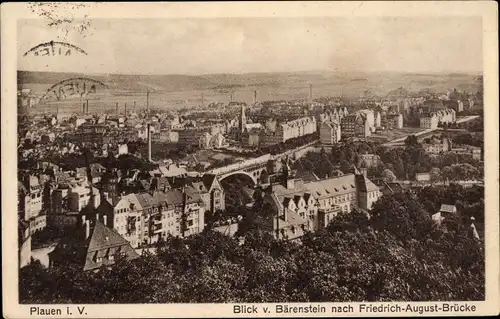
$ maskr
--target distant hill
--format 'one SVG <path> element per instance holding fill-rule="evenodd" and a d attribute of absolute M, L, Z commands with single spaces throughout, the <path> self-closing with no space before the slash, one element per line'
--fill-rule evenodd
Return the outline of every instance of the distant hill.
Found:
<path fill-rule="evenodd" d="M 95 74 L 63 73 L 18 71 L 18 86 L 31 90 L 36 95 L 43 95 L 54 84 L 75 77 L 88 77 L 107 84 L 110 89 L 108 96 L 91 96 L 90 109 L 95 111 L 108 108 L 113 108 L 116 103 L 132 105 L 136 104 L 138 109 L 146 106 L 146 89 L 155 94 L 150 95 L 150 106 L 164 108 L 180 108 L 200 106 L 202 93 L 206 104 L 230 101 L 230 93 L 235 100 L 252 104 L 255 90 L 259 101 L 308 99 L 310 83 L 312 86 L 314 98 L 333 96 L 365 97 L 368 89 L 371 96 L 383 97 L 392 95 L 404 97 L 416 91 L 447 92 L 455 88 L 469 93 L 481 90 L 481 82 L 477 80 L 478 75 L 438 74 L 413 74 L 380 72 L 376 73 L 319 71 L 303 72 L 224 74 L 186 75 L 143 75 Z M 75 100 L 65 100 L 55 103 L 44 102 L 37 106 L 52 112 L 55 108 L 78 111 L 81 107 L 80 102 Z"/>
<path fill-rule="evenodd" d="M 33 72 L 29 71 L 18 71 L 18 86 L 30 86 L 38 88 L 46 87 L 47 88 L 57 83 L 67 79 L 78 77 L 87 77 L 104 83 L 112 89 L 119 91 L 146 91 L 146 90 L 163 92 L 189 90 L 202 90 L 217 87 L 220 83 L 214 83 L 200 76 L 178 75 L 121 75 L 117 74 L 101 75 L 90 75 L 78 73 Z"/>

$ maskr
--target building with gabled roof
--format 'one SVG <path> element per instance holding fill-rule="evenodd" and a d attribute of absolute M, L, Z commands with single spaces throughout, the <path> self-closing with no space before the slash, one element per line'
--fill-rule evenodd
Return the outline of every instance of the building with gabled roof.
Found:
<path fill-rule="evenodd" d="M 279 232 L 281 237 L 291 240 L 299 238 L 307 230 L 314 231 L 324 228 L 339 212 L 350 213 L 355 206 L 365 210 L 370 209 L 375 201 L 382 195 L 378 187 L 365 176 L 356 170 L 355 174 L 347 174 L 305 183 L 301 180 L 289 177 L 279 183 L 270 186 L 266 189 L 263 204 L 263 212 L 271 212 L 271 216 L 261 216 L 258 221 L 262 228 L 272 232 L 276 237 Z"/>
<path fill-rule="evenodd" d="M 438 212 L 432 215 L 432 220 L 438 224 L 439 225 L 441 224 L 444 219 L 448 217 L 457 213 L 457 209 L 455 205 L 443 204 L 442 204 Z"/>
<path fill-rule="evenodd" d="M 132 247 L 136 248 L 145 245 L 152 244 L 169 235 L 182 237 L 201 232 L 204 228 L 205 204 L 199 191 L 192 186 L 188 186 L 183 189 L 171 189 L 161 190 L 151 189 L 147 192 L 133 193 L 116 197 L 112 201 L 104 199 L 97 208 L 98 220 L 106 220 L 108 226 L 114 229 L 122 236 L 131 243 Z M 186 214 L 186 225 L 183 227 L 182 214 Z"/>
<path fill-rule="evenodd" d="M 73 264 L 85 271 L 97 270 L 104 266 L 112 266 L 118 258 L 124 258 L 128 260 L 132 260 L 139 257 L 131 246 L 129 242 L 120 235 L 114 230 L 97 220 L 85 220 L 81 228 L 76 232 L 61 239 L 53 251 L 49 255 L 49 267 L 56 267 L 67 264 Z"/>
<path fill-rule="evenodd" d="M 457 209 L 455 205 L 443 204 L 442 204 L 440 208 L 439 212 L 446 214 L 455 214 L 457 211 Z"/>

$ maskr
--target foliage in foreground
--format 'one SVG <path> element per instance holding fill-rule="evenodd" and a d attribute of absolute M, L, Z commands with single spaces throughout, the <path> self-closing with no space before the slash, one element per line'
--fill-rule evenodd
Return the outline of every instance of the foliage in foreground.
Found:
<path fill-rule="evenodd" d="M 449 226 L 438 229 L 433 226 L 430 215 L 433 211 L 428 211 L 416 195 L 402 193 L 382 198 L 373 208 L 370 220 L 364 213 L 356 211 L 349 215 L 340 215 L 324 230 L 318 233 L 308 233 L 300 244 L 275 240 L 267 234 L 259 232 L 247 233 L 245 244 L 240 246 L 236 239 L 209 231 L 186 239 L 170 238 L 159 247 L 157 255 L 147 255 L 131 262 L 119 261 L 112 269 L 83 273 L 71 266 L 46 270 L 36 261 L 20 270 L 20 300 L 24 303 L 148 303 L 193 302 L 364 301 L 484 300 L 484 251 L 482 242 L 474 240 L 470 234 L 466 216 L 452 220 Z"/>

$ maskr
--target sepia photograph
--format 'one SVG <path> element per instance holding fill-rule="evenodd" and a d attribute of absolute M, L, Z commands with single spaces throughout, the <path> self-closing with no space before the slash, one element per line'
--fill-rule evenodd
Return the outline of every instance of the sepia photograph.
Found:
<path fill-rule="evenodd" d="M 470 303 L 487 301 L 486 277 L 487 233 L 498 232 L 498 224 L 487 230 L 489 217 L 498 218 L 498 175 L 493 184 L 485 182 L 487 174 L 498 172 L 498 125 L 486 144 L 485 117 L 489 107 L 498 115 L 498 101 L 485 99 L 485 22 L 481 14 L 355 15 L 310 14 L 246 16 L 228 11 L 218 16 L 112 16 L 74 15 L 104 4 L 22 3 L 31 16 L 13 21 L 15 70 L 16 104 L 9 107 L 15 127 L 9 139 L 18 152 L 2 153 L 2 171 L 11 170 L 9 188 L 10 209 L 1 213 L 17 217 L 17 246 L 12 248 L 10 267 L 17 268 L 16 298 L 30 316 L 87 316 L 84 304 L 229 304 L 232 315 L 346 315 L 350 313 L 394 312 L 411 315 L 473 311 Z M 373 308 L 376 302 L 407 302 L 399 308 Z M 414 307 L 411 302 L 445 302 Z M 12 158 L 12 167 L 3 166 L 6 155 Z M 279 303 L 267 309 L 255 304 Z M 5 225 L 14 233 L 14 222 Z M 486 209 L 486 198 L 494 203 Z"/>

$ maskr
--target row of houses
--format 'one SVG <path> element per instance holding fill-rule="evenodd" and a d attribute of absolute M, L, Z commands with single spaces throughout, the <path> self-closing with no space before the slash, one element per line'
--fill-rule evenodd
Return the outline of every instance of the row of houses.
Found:
<path fill-rule="evenodd" d="M 403 118 L 402 114 L 388 114 L 384 112 L 382 117 L 378 111 L 375 116 L 373 110 L 364 110 L 345 116 L 338 120 L 339 116 L 334 116 L 327 114 L 321 116 L 321 122 L 319 126 L 320 140 L 322 144 L 329 145 L 338 143 L 342 137 L 367 137 L 378 128 L 382 127 L 386 129 L 401 129 L 403 126 Z"/>
<path fill-rule="evenodd" d="M 339 176 L 308 182 L 296 178 L 291 174 L 285 174 L 281 183 L 270 185 L 264 192 L 264 196 L 262 201 L 263 211 L 272 212 L 267 216 L 260 216 L 257 222 L 262 229 L 273 233 L 275 237 L 291 240 L 299 239 L 307 231 L 317 231 L 326 227 L 335 216 L 340 213 L 349 213 L 356 208 L 364 210 L 369 210 L 382 194 L 379 187 L 356 169 L 355 173 L 345 174 L 339 174 Z"/>
<path fill-rule="evenodd" d="M 118 171 L 107 171 L 98 164 L 93 164 L 91 169 L 77 169 L 73 172 L 65 172 L 49 167 L 39 175 L 29 174 L 19 182 L 19 194 L 18 198 L 20 234 L 26 234 L 20 241 L 20 257 L 29 255 L 26 251 L 31 235 L 46 228 L 58 234 L 73 233 L 82 223 L 82 218 L 92 221 L 99 221 L 127 240 L 133 248 L 153 243 L 169 235 L 178 236 L 186 236 L 203 231 L 204 225 L 204 215 L 206 211 L 216 211 L 225 209 L 224 191 L 214 175 L 206 175 L 201 178 L 191 178 L 168 167 L 162 167 L 150 172 L 141 172 L 133 170 L 124 175 Z M 29 262 L 29 258 L 19 262 L 23 265 Z"/>
<path fill-rule="evenodd" d="M 447 108 L 445 109 L 433 112 L 425 113 L 420 114 L 420 128 L 429 129 L 437 129 L 440 122 L 441 123 L 446 123 L 450 124 L 456 122 L 456 114 L 455 110 Z"/>

